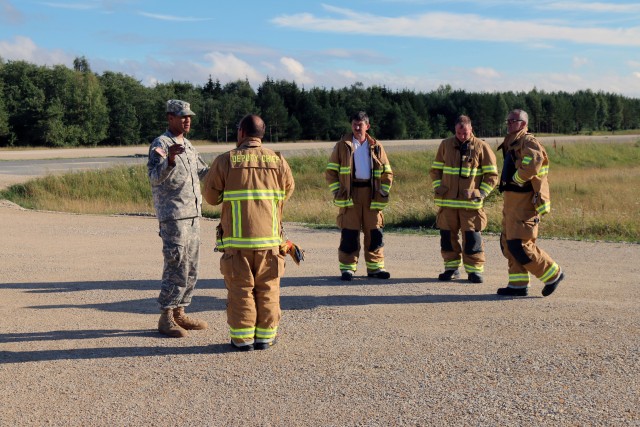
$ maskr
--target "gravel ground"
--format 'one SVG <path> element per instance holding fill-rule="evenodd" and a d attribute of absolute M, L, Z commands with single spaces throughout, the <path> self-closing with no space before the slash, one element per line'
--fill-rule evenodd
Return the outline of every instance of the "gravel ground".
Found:
<path fill-rule="evenodd" d="M 0 425 L 109 426 L 245 425 L 254 426 L 522 425 L 564 426 L 609 425 L 640 425 L 640 318 L 638 290 L 640 245 L 544 240 L 540 243 L 563 268 L 568 277 L 551 297 L 541 298 L 541 283 L 533 282 L 529 298 L 507 299 L 496 297 L 495 290 L 506 282 L 506 261 L 500 256 L 497 236 L 487 236 L 487 262 L 484 285 L 472 285 L 463 280 L 444 284 L 435 279 L 441 268 L 438 237 L 392 234 L 386 236 L 387 266 L 393 277 L 388 281 L 369 280 L 361 276 L 346 284 L 337 279 L 337 231 L 312 231 L 294 224 L 287 224 L 288 236 L 306 248 L 307 260 L 299 267 L 289 261 L 282 287 L 283 316 L 278 343 L 271 350 L 242 353 L 229 352 L 225 311 L 225 292 L 212 242 L 216 221 L 204 220 L 201 278 L 190 312 L 208 321 L 211 328 L 182 339 L 162 338 L 156 331 L 158 313 L 156 305 L 162 261 L 161 244 L 155 218 L 82 215 L 28 211 L 0 201 L 1 268 L 0 337 Z"/>

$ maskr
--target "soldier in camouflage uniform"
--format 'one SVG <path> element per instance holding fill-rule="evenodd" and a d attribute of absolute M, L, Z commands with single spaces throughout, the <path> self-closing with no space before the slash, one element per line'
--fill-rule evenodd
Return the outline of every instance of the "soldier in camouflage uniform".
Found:
<path fill-rule="evenodd" d="M 178 100 L 168 100 L 166 109 L 168 124 L 168 130 L 150 144 L 147 168 L 152 190 L 154 205 L 159 223 L 159 233 L 163 242 L 164 264 L 161 291 L 158 299 L 161 315 L 158 325 L 159 332 L 172 337 L 188 337 L 188 329 L 206 329 L 209 325 L 204 321 L 192 318 L 184 314 L 184 309 L 190 304 L 197 280 L 200 242 L 200 228 L 199 221 L 202 199 L 199 181 L 204 178 L 209 168 L 196 150 L 186 137 L 191 125 L 191 117 L 196 114 L 191 111 L 189 103 Z"/>

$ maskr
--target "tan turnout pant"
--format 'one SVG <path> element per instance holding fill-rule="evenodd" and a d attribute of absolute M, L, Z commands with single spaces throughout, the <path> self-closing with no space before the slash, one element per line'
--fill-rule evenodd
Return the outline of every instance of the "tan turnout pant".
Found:
<path fill-rule="evenodd" d="M 254 250 L 226 249 L 220 261 L 220 268 L 223 275 L 227 291 L 227 320 L 230 330 L 231 339 L 237 346 L 250 345 L 255 342 L 260 343 L 270 342 L 275 339 L 281 315 L 280 304 L 280 279 L 284 273 L 285 262 L 284 255 L 280 254 L 278 247 L 273 249 Z"/>
<path fill-rule="evenodd" d="M 532 192 L 521 193 L 509 191 L 504 191 L 504 198 L 502 231 L 500 244 L 503 254 L 508 261 L 509 287 L 516 288 L 529 287 L 529 274 L 533 275 L 545 283 L 554 281 L 560 275 L 560 268 L 547 253 L 538 247 L 536 243 L 538 232 L 539 217 L 532 202 L 533 196 Z"/>
<path fill-rule="evenodd" d="M 347 270 L 356 271 L 360 250 L 360 232 L 364 233 L 364 255 L 367 267 L 367 271 L 371 272 L 384 268 L 384 252 L 382 231 L 384 224 L 384 218 L 381 211 L 370 209 L 371 199 L 371 187 L 354 187 L 352 195 L 354 206 L 340 209 L 337 219 L 337 225 L 341 230 L 341 237 L 338 255 L 341 270 Z"/>
<path fill-rule="evenodd" d="M 481 274 L 484 270 L 485 259 L 484 244 L 480 232 L 486 227 L 487 219 L 484 209 L 461 209 L 445 207 L 441 207 L 438 212 L 435 225 L 440 229 L 441 241 L 441 254 L 444 261 L 445 270 L 450 269 L 457 269 L 460 265 L 461 260 L 467 273 L 475 272 Z M 462 237 L 462 246 L 459 241 L 460 233 Z"/>

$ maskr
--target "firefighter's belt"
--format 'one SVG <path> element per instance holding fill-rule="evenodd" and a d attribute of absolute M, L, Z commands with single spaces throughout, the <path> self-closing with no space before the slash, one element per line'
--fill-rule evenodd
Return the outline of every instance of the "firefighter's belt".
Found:
<path fill-rule="evenodd" d="M 369 181 L 353 181 L 353 187 L 371 187 L 371 182 Z"/>

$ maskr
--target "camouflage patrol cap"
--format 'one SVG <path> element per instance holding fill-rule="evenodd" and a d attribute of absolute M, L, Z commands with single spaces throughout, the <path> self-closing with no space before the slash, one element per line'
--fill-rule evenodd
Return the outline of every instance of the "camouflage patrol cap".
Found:
<path fill-rule="evenodd" d="M 184 101 L 180 100 L 168 100 L 166 107 L 166 112 L 174 114 L 180 116 L 194 116 L 195 114 L 190 108 L 190 104 Z"/>

